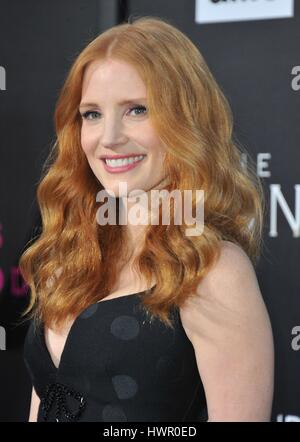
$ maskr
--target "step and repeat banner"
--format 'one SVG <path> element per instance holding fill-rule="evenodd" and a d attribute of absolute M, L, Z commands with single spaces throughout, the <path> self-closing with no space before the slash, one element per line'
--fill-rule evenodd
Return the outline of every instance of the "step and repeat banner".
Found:
<path fill-rule="evenodd" d="M 277 422 L 300 421 L 300 148 L 300 6 L 298 0 L 97 0 L 63 0 L 59 2 L 28 0 L 0 0 L 0 150 L 1 154 L 0 257 L 0 421 L 26 421 L 29 413 L 31 386 L 22 357 L 23 345 L 27 324 L 19 325 L 20 313 L 27 305 L 29 292 L 18 270 L 18 261 L 26 243 L 41 230 L 41 221 L 35 197 L 36 188 L 44 163 L 54 139 L 53 115 L 56 99 L 72 61 L 87 43 L 107 28 L 136 16 L 153 16 L 165 18 L 189 36 L 203 55 L 233 109 L 235 136 L 255 162 L 258 174 L 263 182 L 267 203 L 263 253 L 257 269 L 257 277 L 271 319 L 275 343 L 275 387 L 272 420 Z"/>

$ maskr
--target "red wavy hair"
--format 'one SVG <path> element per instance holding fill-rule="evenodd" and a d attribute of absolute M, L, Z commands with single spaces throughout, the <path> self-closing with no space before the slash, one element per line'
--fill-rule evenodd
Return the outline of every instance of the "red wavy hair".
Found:
<path fill-rule="evenodd" d="M 113 58 L 127 62 L 135 68 L 146 85 L 150 119 L 167 150 L 164 167 L 169 180 L 168 190 L 203 189 L 205 197 L 204 230 L 200 236 L 185 236 L 185 229 L 191 225 L 153 225 L 148 225 L 144 246 L 133 265 L 146 279 L 150 286 L 153 274 L 157 282 L 151 296 L 144 296 L 143 303 L 147 311 L 157 316 L 170 327 L 169 311 L 172 306 L 181 306 L 187 297 L 196 292 L 197 285 L 209 270 L 219 255 L 221 240 L 228 240 L 241 246 L 255 264 L 259 256 L 261 243 L 264 205 L 262 185 L 256 174 L 250 157 L 246 168 L 241 163 L 242 148 L 233 139 L 233 121 L 229 104 L 198 49 L 187 36 L 169 22 L 157 17 L 141 17 L 130 23 L 123 23 L 108 29 L 88 44 L 75 60 L 63 85 L 55 110 L 55 125 L 57 137 L 44 168 L 37 190 L 37 196 L 42 218 L 42 232 L 24 252 L 19 261 L 21 273 L 31 290 L 30 304 L 23 314 L 29 314 L 50 327 L 60 327 L 68 316 L 76 317 L 83 309 L 107 296 L 115 285 L 119 271 L 128 254 L 124 225 L 99 226 L 96 221 L 96 194 L 99 190 L 99 183 L 89 166 L 80 142 L 81 118 L 78 109 L 81 98 L 83 75 L 88 65 L 95 60 Z M 193 197 L 193 214 L 196 203 Z"/>

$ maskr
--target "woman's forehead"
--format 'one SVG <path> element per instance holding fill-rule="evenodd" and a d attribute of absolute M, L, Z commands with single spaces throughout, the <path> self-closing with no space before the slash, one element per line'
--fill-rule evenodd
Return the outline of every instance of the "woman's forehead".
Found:
<path fill-rule="evenodd" d="M 116 94 L 116 98 L 120 104 L 125 104 L 125 100 L 146 99 L 146 87 L 135 68 L 127 63 L 113 60 L 105 61 L 104 60 L 95 62 L 87 67 L 83 77 L 82 90 L 83 95 L 104 95 L 102 97 L 114 97 Z M 86 96 L 85 99 L 90 99 Z"/>

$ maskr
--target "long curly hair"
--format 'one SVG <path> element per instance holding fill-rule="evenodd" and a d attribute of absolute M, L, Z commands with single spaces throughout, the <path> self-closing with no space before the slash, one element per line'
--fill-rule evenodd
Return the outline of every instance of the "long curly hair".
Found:
<path fill-rule="evenodd" d="M 222 239 L 240 245 L 255 265 L 261 252 L 264 200 L 263 188 L 250 156 L 246 166 L 241 160 L 244 149 L 234 140 L 232 113 L 229 104 L 198 49 L 189 38 L 167 20 L 152 16 L 143 16 L 108 29 L 88 44 L 74 61 L 59 95 L 54 114 L 56 138 L 42 172 L 37 189 L 37 197 L 42 219 L 42 228 L 39 237 L 33 239 L 19 260 L 21 274 L 31 290 L 30 302 L 24 313 L 49 326 L 60 327 L 68 316 L 77 317 L 83 309 L 107 296 L 115 285 L 121 265 L 128 258 L 125 225 L 99 225 L 96 220 L 97 205 L 95 195 L 103 188 L 91 170 L 81 146 L 81 117 L 78 109 L 81 98 L 83 75 L 88 65 L 95 60 L 115 59 L 127 62 L 135 68 L 146 85 L 149 115 L 156 131 L 166 149 L 164 168 L 169 180 L 166 190 L 202 189 L 204 193 L 204 230 L 199 236 L 186 236 L 185 231 L 191 224 L 176 225 L 171 221 L 170 225 L 147 225 L 144 246 L 132 265 L 150 284 L 154 275 L 157 282 L 151 294 L 146 292 L 143 298 L 143 305 L 150 314 L 159 318 L 168 326 L 173 327 L 169 317 L 171 306 L 181 307 L 188 296 L 195 294 L 197 286 L 219 256 Z M 193 213 L 197 210 L 194 194 L 192 200 Z"/>

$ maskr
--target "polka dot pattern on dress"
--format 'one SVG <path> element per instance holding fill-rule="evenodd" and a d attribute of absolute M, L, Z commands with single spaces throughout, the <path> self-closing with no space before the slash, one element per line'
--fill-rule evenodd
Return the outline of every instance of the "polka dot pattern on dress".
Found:
<path fill-rule="evenodd" d="M 91 317 L 95 314 L 98 309 L 98 303 L 96 303 L 91 305 L 80 314 L 80 318 L 83 319 L 87 319 Z"/>
<path fill-rule="evenodd" d="M 115 405 L 109 404 L 108 404 L 103 408 L 102 415 L 102 420 L 106 422 L 126 422 L 127 420 L 126 414 L 124 412 L 121 407 Z"/>
<path fill-rule="evenodd" d="M 138 386 L 137 382 L 130 376 L 128 375 L 115 375 L 117 376 L 113 376 L 112 381 L 114 388 L 115 391 L 119 399 L 128 399 L 134 397 L 138 390 Z"/>
<path fill-rule="evenodd" d="M 112 322 L 110 328 L 112 334 L 117 338 L 123 340 L 128 340 L 136 338 L 139 334 L 140 330 L 140 328 L 138 320 L 134 317 L 126 315 L 122 315 L 115 318 Z"/>

